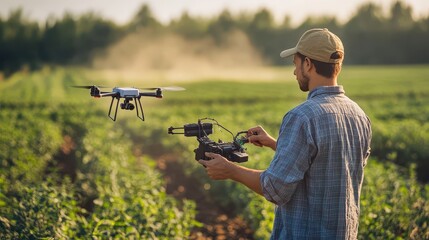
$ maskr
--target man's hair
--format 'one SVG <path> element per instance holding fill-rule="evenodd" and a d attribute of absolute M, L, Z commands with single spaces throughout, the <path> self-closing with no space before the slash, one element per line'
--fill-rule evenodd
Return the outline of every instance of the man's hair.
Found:
<path fill-rule="evenodd" d="M 327 63 L 319 61 L 309 58 L 311 62 L 315 65 L 316 71 L 319 74 L 323 76 L 329 78 L 339 74 L 341 68 L 341 63 Z M 297 51 L 296 55 L 300 58 L 302 63 L 304 62 L 306 56 L 298 52 Z M 336 52 L 332 54 L 331 58 L 336 59 L 334 58 L 338 58 L 342 57 L 340 52 Z"/>

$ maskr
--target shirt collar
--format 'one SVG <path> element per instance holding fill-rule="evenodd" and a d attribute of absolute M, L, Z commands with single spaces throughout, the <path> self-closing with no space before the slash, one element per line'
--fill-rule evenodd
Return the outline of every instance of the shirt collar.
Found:
<path fill-rule="evenodd" d="M 318 95 L 325 94 L 333 95 L 336 94 L 344 94 L 345 92 L 342 85 L 339 85 L 335 86 L 323 86 L 317 87 L 310 92 L 309 93 L 307 99 L 310 99 Z"/>

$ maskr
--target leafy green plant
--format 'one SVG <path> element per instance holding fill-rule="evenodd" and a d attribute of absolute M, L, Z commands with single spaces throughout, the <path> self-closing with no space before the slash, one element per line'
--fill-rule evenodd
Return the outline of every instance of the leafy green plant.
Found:
<path fill-rule="evenodd" d="M 27 185 L 18 182 L 14 183 L 13 195 L 8 202 L 9 206 L 0 209 L 2 217 L 0 221 L 0 238 L 5 239 L 23 239 L 58 238 L 72 238 L 79 237 L 79 235 L 84 229 L 86 222 L 84 216 L 85 210 L 79 207 L 72 190 L 68 186 L 68 184 L 58 185 L 48 181 L 42 183 Z"/>
<path fill-rule="evenodd" d="M 367 166 L 361 195 L 361 211 L 359 231 L 359 239 L 427 239 L 429 236 L 429 204 L 427 200 L 429 197 L 429 187 L 420 185 L 416 180 L 415 171 L 415 165 L 409 169 L 399 167 L 391 163 L 381 163 L 374 160 L 370 160 Z"/>

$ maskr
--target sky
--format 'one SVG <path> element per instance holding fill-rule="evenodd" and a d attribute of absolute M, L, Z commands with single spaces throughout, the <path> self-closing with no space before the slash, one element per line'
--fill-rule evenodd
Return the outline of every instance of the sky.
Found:
<path fill-rule="evenodd" d="M 269 9 L 279 23 L 282 21 L 287 14 L 291 17 L 292 23 L 299 24 L 308 16 L 335 16 L 338 20 L 343 21 L 348 20 L 351 15 L 355 13 L 358 7 L 365 3 L 372 2 L 380 6 L 387 12 L 394 0 L 281 0 L 0 0 L 0 16 L 3 18 L 8 16 L 11 10 L 21 7 L 28 18 L 37 21 L 44 22 L 48 16 L 62 17 L 66 11 L 76 14 L 80 14 L 92 11 L 97 13 L 106 18 L 114 21 L 119 24 L 123 24 L 129 21 L 143 4 L 147 4 L 150 8 L 157 19 L 163 23 L 167 23 L 172 19 L 176 19 L 185 11 L 194 16 L 213 16 L 219 14 L 222 10 L 227 9 L 233 13 L 237 13 L 245 11 L 250 12 L 254 12 L 262 8 Z M 415 18 L 425 17 L 429 15 L 429 0 L 402 0 L 408 5 L 412 7 Z"/>

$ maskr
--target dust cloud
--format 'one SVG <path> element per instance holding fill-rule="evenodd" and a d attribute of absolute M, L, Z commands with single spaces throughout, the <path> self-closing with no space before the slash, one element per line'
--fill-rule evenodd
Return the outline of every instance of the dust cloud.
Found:
<path fill-rule="evenodd" d="M 183 37 L 169 33 L 154 33 L 142 31 L 142 32 L 128 35 L 108 49 L 101 55 L 95 57 L 93 61 L 93 67 L 98 70 L 105 73 L 107 77 L 119 77 L 124 79 L 147 80 L 153 79 L 170 82 L 178 82 L 211 79 L 226 79 L 230 80 L 239 79 L 269 78 L 273 77 L 265 70 L 269 64 L 264 60 L 257 50 L 252 45 L 246 35 L 242 32 L 238 31 L 230 33 L 221 43 L 216 43 L 210 38 L 188 40 Z"/>

